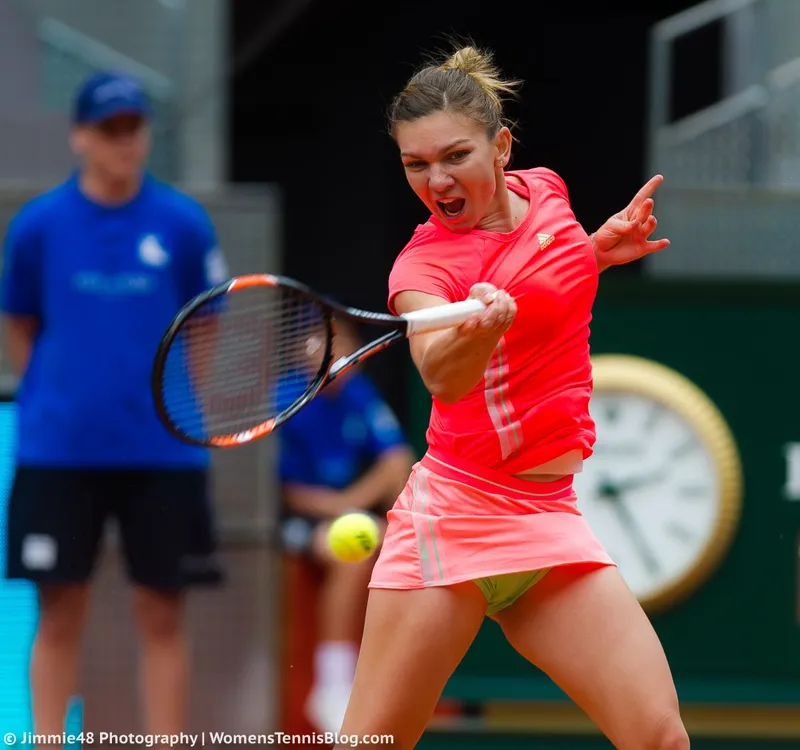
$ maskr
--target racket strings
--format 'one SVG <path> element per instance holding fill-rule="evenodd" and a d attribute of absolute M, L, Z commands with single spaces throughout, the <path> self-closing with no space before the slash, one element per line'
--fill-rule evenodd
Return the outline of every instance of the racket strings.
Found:
<path fill-rule="evenodd" d="M 186 320 L 171 345 L 165 361 L 162 379 L 162 403 L 173 424 L 188 437 L 203 441 L 211 437 L 233 435 L 253 428 L 276 417 L 305 393 L 318 377 L 327 345 L 328 327 L 323 311 L 315 302 L 285 287 L 253 287 L 227 294 L 208 301 Z"/>

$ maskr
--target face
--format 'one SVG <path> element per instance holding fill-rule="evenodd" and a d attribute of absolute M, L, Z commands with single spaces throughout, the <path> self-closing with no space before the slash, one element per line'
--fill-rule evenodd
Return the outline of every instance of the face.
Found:
<path fill-rule="evenodd" d="M 488 139 L 485 126 L 463 116 L 443 111 L 413 121 L 398 123 L 395 133 L 407 179 L 414 192 L 431 212 L 451 231 L 465 233 L 487 222 L 496 208 L 495 203 L 498 179 L 502 179 L 502 164 L 506 163 L 510 154 L 511 138 L 507 128 L 502 128 L 493 139 Z"/>
<path fill-rule="evenodd" d="M 123 114 L 98 123 L 78 126 L 73 132 L 72 139 L 73 150 L 84 160 L 86 167 L 99 173 L 111 181 L 128 181 L 137 177 L 143 168 L 149 155 L 151 142 L 149 125 L 141 116 L 130 114 Z"/>

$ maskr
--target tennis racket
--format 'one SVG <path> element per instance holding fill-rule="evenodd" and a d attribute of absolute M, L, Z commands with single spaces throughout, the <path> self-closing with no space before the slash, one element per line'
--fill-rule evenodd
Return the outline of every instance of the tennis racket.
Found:
<path fill-rule="evenodd" d="M 263 438 L 297 413 L 331 383 L 354 366 L 399 341 L 413 335 L 457 326 L 485 308 L 481 301 L 472 299 L 395 316 L 343 306 L 318 294 L 304 284 L 285 277 L 267 274 L 238 276 L 194 298 L 177 314 L 162 338 L 154 361 L 151 386 L 158 416 L 170 432 L 185 443 L 209 447 L 234 447 Z M 345 317 L 355 322 L 384 327 L 387 331 L 350 355 L 334 361 L 335 319 Z"/>

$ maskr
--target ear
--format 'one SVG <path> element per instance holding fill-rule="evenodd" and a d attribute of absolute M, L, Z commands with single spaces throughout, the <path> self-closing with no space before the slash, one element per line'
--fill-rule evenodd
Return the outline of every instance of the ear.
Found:
<path fill-rule="evenodd" d="M 73 153 L 78 156 L 84 156 L 88 146 L 87 140 L 87 136 L 84 130 L 80 128 L 74 128 L 70 131 L 69 140 L 69 145 Z"/>
<path fill-rule="evenodd" d="M 512 138 L 509 128 L 504 126 L 498 132 L 494 139 L 494 143 L 496 154 L 496 162 L 499 167 L 503 168 L 509 163 L 511 155 Z"/>

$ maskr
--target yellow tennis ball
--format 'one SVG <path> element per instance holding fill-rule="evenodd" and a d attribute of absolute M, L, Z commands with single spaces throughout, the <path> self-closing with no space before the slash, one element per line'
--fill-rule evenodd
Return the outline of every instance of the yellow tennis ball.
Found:
<path fill-rule="evenodd" d="M 353 512 L 341 516 L 332 523 L 328 532 L 328 544 L 334 556 L 342 562 L 358 562 L 366 559 L 374 553 L 379 541 L 379 529 L 374 519 L 368 514 L 360 512 Z"/>

